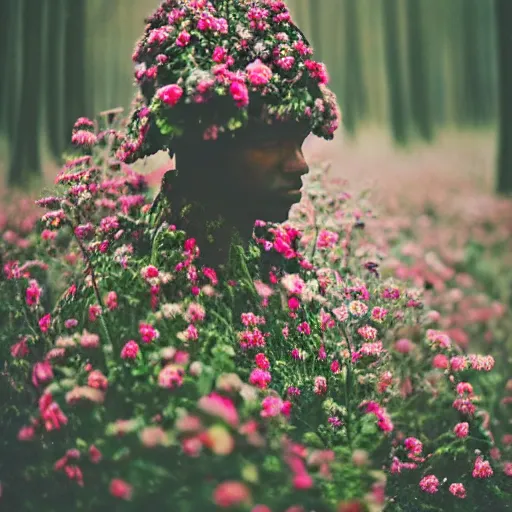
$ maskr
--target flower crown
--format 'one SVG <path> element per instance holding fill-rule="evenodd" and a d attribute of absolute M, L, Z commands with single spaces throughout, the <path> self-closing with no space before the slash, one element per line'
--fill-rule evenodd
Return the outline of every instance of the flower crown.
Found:
<path fill-rule="evenodd" d="M 277 121 L 298 121 L 308 123 L 311 133 L 330 140 L 341 121 L 335 95 L 327 87 L 328 75 L 324 64 L 312 60 L 312 49 L 302 32 L 292 23 L 290 14 L 283 0 L 165 0 L 147 20 L 146 31 L 137 44 L 133 56 L 136 67 L 135 77 L 141 91 L 135 99 L 127 130 L 127 136 L 118 153 L 119 158 L 128 163 L 161 150 L 174 154 L 173 141 L 185 136 L 191 140 L 214 140 L 220 137 L 233 137 L 236 130 L 247 126 L 249 121 L 267 124 Z"/>

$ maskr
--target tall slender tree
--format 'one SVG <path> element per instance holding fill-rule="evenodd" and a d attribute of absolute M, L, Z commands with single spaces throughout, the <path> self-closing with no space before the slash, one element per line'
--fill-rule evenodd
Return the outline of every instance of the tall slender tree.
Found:
<path fill-rule="evenodd" d="M 65 68 L 64 72 L 65 78 L 64 94 L 65 102 L 65 114 L 66 118 L 65 131 L 68 138 L 70 136 L 71 128 L 78 117 L 90 115 L 89 111 L 86 104 L 86 77 L 85 54 L 85 0 L 74 0 L 68 3 L 66 14 L 66 34 L 65 39 L 66 43 L 64 59 L 65 63 Z"/>
<path fill-rule="evenodd" d="M 428 76 L 428 67 L 426 49 L 425 21 L 427 12 L 423 10 L 424 5 L 422 0 L 415 0 L 406 2 L 407 26 L 407 56 L 410 92 L 411 114 L 412 122 L 421 137 L 430 142 L 433 138 L 433 125 Z"/>
<path fill-rule="evenodd" d="M 405 89 L 402 70 L 399 34 L 399 25 L 398 21 L 399 11 L 399 7 L 398 0 L 383 0 L 384 36 L 387 79 L 389 95 L 389 107 L 392 133 L 395 141 L 399 144 L 405 144 L 408 138 L 407 127 L 407 113 L 404 99 L 405 95 Z"/>
<path fill-rule="evenodd" d="M 346 70 L 344 84 L 343 98 L 344 124 L 348 132 L 355 135 L 358 120 L 362 119 L 366 112 L 366 97 L 362 66 L 363 59 L 361 54 L 360 35 L 360 15 L 357 3 L 357 0 L 344 0 L 343 23 L 345 37 L 344 46 L 345 50 L 344 55 L 344 63 Z"/>
<path fill-rule="evenodd" d="M 510 28 L 512 25 L 512 2 L 509 0 L 496 0 L 496 18 L 498 41 L 499 83 L 500 116 L 499 131 L 498 168 L 497 190 L 501 193 L 512 194 L 512 68 L 511 64 L 512 60 L 512 32 Z"/>
<path fill-rule="evenodd" d="M 0 115 L 9 144 L 12 145 L 16 130 L 16 124 L 18 116 L 19 99 L 21 88 L 21 63 L 23 59 L 22 51 L 25 44 L 22 26 L 22 19 L 24 0 L 7 0 L 8 11 L 7 14 L 7 44 L 5 49 L 6 55 L 5 67 L 3 71 L 3 75 L 0 81 L 2 95 L 0 97 L 1 108 Z"/>
<path fill-rule="evenodd" d="M 310 5 L 309 9 L 309 13 L 311 22 L 311 37 L 314 48 L 317 53 L 322 56 L 323 55 L 324 45 L 323 46 L 324 41 L 322 35 L 323 35 L 320 12 L 321 7 L 320 6 L 318 0 L 309 0 Z"/>
<path fill-rule="evenodd" d="M 41 110 L 41 94 L 38 86 L 41 82 L 42 72 L 42 23 L 45 0 L 22 0 L 22 19 L 23 41 L 22 58 L 20 62 L 22 69 L 22 83 L 18 110 L 12 138 L 10 160 L 7 182 L 9 186 L 26 186 L 33 176 L 39 174 L 41 169 L 40 160 L 40 143 L 39 125 Z"/>
<path fill-rule="evenodd" d="M 463 62 L 464 74 L 463 89 L 465 116 L 466 123 L 476 125 L 484 123 L 487 119 L 485 114 L 487 99 L 484 89 L 483 80 L 479 50 L 482 45 L 482 23 L 480 12 L 483 0 L 464 0 L 462 11 L 463 49 Z"/>
<path fill-rule="evenodd" d="M 5 0 L 0 3 L 0 69 L 4 70 L 2 80 L 0 80 L 0 99 L 5 97 L 9 81 L 9 77 L 7 73 L 7 65 L 9 58 L 9 27 L 12 22 L 13 0 Z M 6 120 L 5 111 L 3 108 L 0 117 L 0 133 L 4 132 L 6 128 Z"/>
<path fill-rule="evenodd" d="M 70 3 L 66 0 L 53 0 L 47 3 L 47 19 L 48 27 L 46 73 L 46 125 L 48 136 L 48 143 L 51 154 L 56 158 L 60 158 L 69 136 L 66 130 L 68 126 L 65 109 L 65 64 L 67 11 Z"/>

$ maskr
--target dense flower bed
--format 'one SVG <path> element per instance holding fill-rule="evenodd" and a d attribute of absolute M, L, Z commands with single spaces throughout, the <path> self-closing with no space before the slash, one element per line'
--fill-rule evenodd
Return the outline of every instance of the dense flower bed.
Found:
<path fill-rule="evenodd" d="M 233 246 L 226 270 L 201 267 L 196 241 L 174 226 L 154 224 L 144 177 L 111 158 L 120 137 L 110 128 L 95 134 L 96 145 L 69 161 L 57 179 L 56 195 L 38 202 L 49 210 L 35 225 L 10 225 L 2 228 L 2 314 L 6 321 L 0 332 L 0 351 L 7 362 L 0 384 L 3 397 L 0 473 L 5 504 L 13 510 L 134 510 L 155 506 L 184 510 L 306 511 L 411 510 L 506 510 L 510 501 L 512 467 L 510 418 L 512 391 L 506 368 L 509 346 L 505 297 L 487 285 L 473 256 L 450 261 L 437 247 L 427 253 L 416 229 L 376 220 L 368 201 L 343 192 L 329 195 L 322 183 L 322 171 L 312 173 L 306 196 L 285 226 L 256 221 L 251 247 Z M 480 258 L 492 244 L 506 243 L 501 239 L 485 242 Z M 482 242 L 469 232 L 473 245 Z M 429 216 L 434 234 L 435 217 Z"/>

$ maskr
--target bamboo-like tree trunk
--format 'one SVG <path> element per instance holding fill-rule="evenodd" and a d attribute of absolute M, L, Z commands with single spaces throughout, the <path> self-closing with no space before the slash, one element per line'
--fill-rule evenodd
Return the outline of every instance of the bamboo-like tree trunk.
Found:
<path fill-rule="evenodd" d="M 357 122 L 364 117 L 366 110 L 366 99 L 365 86 L 363 78 L 361 49 L 360 44 L 360 16 L 357 4 L 357 0 L 344 0 L 343 24 L 345 37 L 344 63 L 346 70 L 344 84 L 344 123 L 348 132 L 355 136 Z"/>
<path fill-rule="evenodd" d="M 485 122 L 483 90 L 479 56 L 480 41 L 481 30 L 478 29 L 481 22 L 479 15 L 479 6 L 482 0 L 464 0 L 462 11 L 463 45 L 464 73 L 464 103 L 466 114 L 465 119 L 466 123 L 476 125 Z"/>
<path fill-rule="evenodd" d="M 391 128 L 394 140 L 399 144 L 405 144 L 408 138 L 407 129 L 407 117 L 404 99 L 405 91 L 403 80 L 400 58 L 400 46 L 398 30 L 398 5 L 397 0 L 383 0 L 384 36 L 387 77 L 389 96 Z"/>
<path fill-rule="evenodd" d="M 48 40 L 46 70 L 46 117 L 48 136 L 48 144 L 51 155 L 57 159 L 61 157 L 65 146 L 69 138 L 69 128 L 65 110 L 65 70 L 66 24 L 69 2 L 65 0 L 51 0 L 48 4 Z"/>
<path fill-rule="evenodd" d="M 40 174 L 41 168 L 40 162 L 39 125 L 41 109 L 41 98 L 40 89 L 36 85 L 41 83 L 42 71 L 42 23 L 45 3 L 40 0 L 23 0 L 22 15 L 23 47 L 21 64 L 22 68 L 22 83 L 19 106 L 11 148 L 10 161 L 7 181 L 9 186 L 27 186 L 32 178 Z"/>
<path fill-rule="evenodd" d="M 5 80 L 1 80 L 3 84 L 2 96 L 0 98 L 2 108 L 0 113 L 4 119 L 3 123 L 9 144 L 12 146 L 16 131 L 18 116 L 18 112 L 20 105 L 19 99 L 21 88 L 21 62 L 23 58 L 22 52 L 24 44 L 24 36 L 22 28 L 22 20 L 24 0 L 8 0 L 9 11 L 8 24 L 8 37 L 6 51 L 7 54 L 6 59 L 4 76 Z"/>
<path fill-rule="evenodd" d="M 500 124 L 498 158 L 498 169 L 497 190 L 501 193 L 512 194 L 512 68 L 511 64 L 512 60 L 512 32 L 510 28 L 512 25 L 512 3 L 508 0 L 496 0 L 496 19 L 498 38 L 499 74 Z"/>
<path fill-rule="evenodd" d="M 425 21 L 427 13 L 423 8 L 423 2 L 420 0 L 409 1 L 406 4 L 407 23 L 408 61 L 409 84 L 410 88 L 411 114 L 412 121 L 419 134 L 424 140 L 431 141 L 433 138 L 433 125 L 431 108 L 428 70 L 425 35 Z"/>
<path fill-rule="evenodd" d="M 67 11 L 66 24 L 65 70 L 64 69 L 65 80 L 64 84 L 65 110 L 65 129 L 68 141 L 71 134 L 71 130 L 74 123 L 78 117 L 90 115 L 89 109 L 87 108 L 85 91 L 86 87 L 85 48 L 85 0 L 74 0 L 69 3 Z"/>
<path fill-rule="evenodd" d="M 315 52 L 323 58 L 323 51 L 322 30 L 320 14 L 321 4 L 316 0 L 309 0 L 310 5 L 309 8 L 309 12 L 311 23 L 311 37 Z"/>
<path fill-rule="evenodd" d="M 3 0 L 0 4 L 0 69 L 4 70 L 2 79 L 0 81 L 0 100 L 6 96 L 10 77 L 7 72 L 7 65 L 9 58 L 9 37 L 10 33 L 9 29 L 12 22 L 13 0 Z M 7 121 L 4 108 L 2 108 L 2 112 L 0 114 L 0 134 L 4 132 L 6 128 Z M 4 102 L 2 106 L 6 105 Z"/>

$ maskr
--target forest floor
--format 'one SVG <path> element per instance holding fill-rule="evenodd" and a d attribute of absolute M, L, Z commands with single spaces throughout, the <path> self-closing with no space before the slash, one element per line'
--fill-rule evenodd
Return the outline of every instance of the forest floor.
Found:
<path fill-rule="evenodd" d="M 305 142 L 304 150 L 307 161 L 312 165 L 318 162 L 331 162 L 329 173 L 335 180 L 347 180 L 346 190 L 356 191 L 370 188 L 375 206 L 394 209 L 406 203 L 410 205 L 442 200 L 459 201 L 465 202 L 469 196 L 482 195 L 487 196 L 492 195 L 494 183 L 495 156 L 496 152 L 495 135 L 492 130 L 441 133 L 433 144 L 414 143 L 404 148 L 396 148 L 383 130 L 366 128 L 354 141 L 343 135 L 329 142 L 312 137 Z M 149 175 L 151 184 L 157 187 L 162 173 L 171 166 L 166 154 L 158 154 L 134 167 Z M 44 183 L 39 188 L 39 196 L 41 188 L 49 189 L 58 168 L 46 158 L 47 163 L 44 167 Z M 0 196 L 5 189 L 1 184 L 5 181 L 5 151 L 0 151 Z"/>

